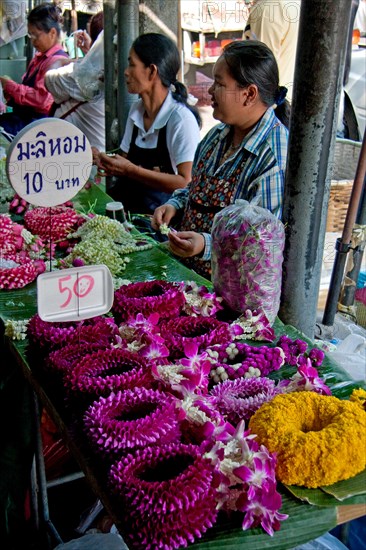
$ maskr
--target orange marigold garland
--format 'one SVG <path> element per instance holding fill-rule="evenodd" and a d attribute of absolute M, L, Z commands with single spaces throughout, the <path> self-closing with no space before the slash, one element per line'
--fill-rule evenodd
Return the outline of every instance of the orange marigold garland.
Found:
<path fill-rule="evenodd" d="M 360 443 L 366 441 L 366 415 L 359 404 L 341 400 L 332 396 L 320 395 L 313 392 L 304 391 L 277 396 L 270 402 L 264 404 L 252 417 L 249 424 L 251 431 L 257 435 L 257 441 L 267 447 L 269 451 L 277 454 L 276 478 L 284 483 L 314 488 L 330 484 L 352 477 L 363 470 L 366 465 L 366 447 Z"/>

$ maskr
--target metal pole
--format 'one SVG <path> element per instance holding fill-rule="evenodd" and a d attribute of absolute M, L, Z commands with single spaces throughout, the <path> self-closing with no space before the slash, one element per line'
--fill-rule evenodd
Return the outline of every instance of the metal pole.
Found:
<path fill-rule="evenodd" d="M 111 130 L 113 122 L 117 117 L 117 101 L 115 85 L 115 67 L 116 49 L 113 41 L 116 30 L 114 22 L 115 8 L 115 0 L 104 0 L 103 4 L 104 22 L 104 67 L 105 89 L 105 117 L 106 139 L 106 150 L 109 151 L 114 149 L 117 145 L 112 136 Z"/>
<path fill-rule="evenodd" d="M 342 235 L 341 242 L 344 247 L 348 246 L 349 253 L 345 276 L 342 289 L 342 278 L 338 285 L 333 287 L 333 274 L 337 267 L 337 256 L 333 269 L 331 281 L 323 318 L 323 324 L 329 326 L 333 324 L 335 315 L 337 308 L 344 313 L 354 315 L 353 307 L 357 281 L 360 270 L 366 237 L 366 229 L 365 225 L 366 219 L 365 179 L 366 169 L 366 133 L 365 131 L 361 149 L 348 209 L 346 217 L 344 229 Z M 344 269 L 341 269 L 341 276 L 343 275 Z"/>
<path fill-rule="evenodd" d="M 136 96 L 128 93 L 125 85 L 124 72 L 128 63 L 129 51 L 133 42 L 139 33 L 139 4 L 138 0 L 119 0 L 117 4 L 117 78 L 118 85 L 117 90 L 118 120 L 118 130 L 120 139 L 122 138 L 130 106 L 136 100 Z"/>
<path fill-rule="evenodd" d="M 302 0 L 291 120 L 283 219 L 287 228 L 281 304 L 279 316 L 284 323 L 293 325 L 312 339 L 314 335 L 318 295 L 321 275 L 322 253 L 324 246 L 326 217 L 330 188 L 330 161 L 333 157 L 336 124 L 343 76 L 343 72 L 350 14 L 350 0 L 337 0 L 329 11 L 329 2 L 315 2 L 311 0 Z"/>

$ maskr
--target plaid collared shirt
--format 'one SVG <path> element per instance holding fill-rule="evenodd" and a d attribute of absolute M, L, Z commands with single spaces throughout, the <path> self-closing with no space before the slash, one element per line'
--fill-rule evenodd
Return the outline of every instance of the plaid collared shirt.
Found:
<path fill-rule="evenodd" d="M 220 165 L 222 157 L 228 145 L 229 134 L 232 128 L 225 124 L 220 124 L 214 127 L 203 139 L 198 146 L 193 165 L 193 174 L 199 177 L 200 173 L 197 169 L 198 159 L 206 155 L 207 151 L 212 148 L 212 153 L 205 164 L 201 169 L 202 174 L 227 179 L 241 166 L 241 170 L 238 177 L 236 192 L 232 198 L 232 202 L 238 199 L 253 201 L 260 206 L 268 209 L 275 215 L 280 218 L 282 214 L 282 210 L 288 139 L 288 130 L 277 118 L 272 108 L 269 108 L 254 128 L 243 140 L 240 147 L 235 153 Z M 175 191 L 168 203 L 173 205 L 179 210 L 184 209 L 188 202 L 189 186 L 184 189 L 180 189 Z M 210 259 L 210 235 L 204 234 L 206 244 L 203 259 Z"/>

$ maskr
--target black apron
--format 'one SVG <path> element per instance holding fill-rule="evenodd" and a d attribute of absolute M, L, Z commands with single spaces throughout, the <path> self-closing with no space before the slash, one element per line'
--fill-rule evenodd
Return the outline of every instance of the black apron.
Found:
<path fill-rule="evenodd" d="M 22 129 L 33 121 L 46 117 L 47 115 L 37 112 L 34 107 L 19 105 L 10 100 L 7 105 L 14 107 L 12 113 L 6 113 L 0 116 L 0 125 L 8 134 L 15 135 Z M 32 73 L 32 67 L 28 67 L 26 74 L 22 77 L 22 84 L 32 88 L 34 88 L 36 77 L 41 66 L 37 66 Z M 68 57 L 68 54 L 64 50 L 60 49 L 55 52 L 52 56 L 61 56 Z"/>
<path fill-rule="evenodd" d="M 116 186 L 112 189 L 110 193 L 114 199 L 122 202 L 126 211 L 131 213 L 152 214 L 157 207 L 164 203 L 171 197 L 171 193 L 162 192 L 152 188 L 142 183 L 126 177 L 127 178 L 118 178 Z M 138 128 L 134 124 L 129 151 L 127 157 L 133 164 L 150 170 L 158 166 L 162 173 L 174 174 L 174 172 L 166 142 L 166 127 L 159 129 L 157 147 L 152 149 L 147 149 L 141 148 L 136 145 L 136 140 L 138 133 Z"/>

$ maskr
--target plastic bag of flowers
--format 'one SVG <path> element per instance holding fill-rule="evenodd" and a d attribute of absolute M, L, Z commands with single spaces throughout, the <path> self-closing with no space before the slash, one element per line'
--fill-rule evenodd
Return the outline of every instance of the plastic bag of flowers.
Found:
<path fill-rule="evenodd" d="M 284 225 L 269 210 L 250 204 L 246 201 L 239 200 L 225 208 L 215 216 L 212 231 L 212 279 L 215 292 L 220 295 L 231 309 L 238 312 L 244 312 L 249 309 L 262 311 L 272 324 L 279 310 L 282 276 L 282 267 L 285 238 Z"/>

